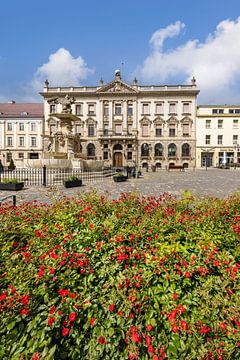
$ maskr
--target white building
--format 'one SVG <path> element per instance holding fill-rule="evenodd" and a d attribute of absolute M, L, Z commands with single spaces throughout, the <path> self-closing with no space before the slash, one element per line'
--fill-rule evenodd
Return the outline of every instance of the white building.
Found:
<path fill-rule="evenodd" d="M 197 107 L 196 136 L 197 140 L 196 145 L 196 167 L 214 166 L 232 166 L 240 165 L 240 105 L 201 105 Z"/>
<path fill-rule="evenodd" d="M 80 135 L 80 142 L 76 146 L 76 150 L 86 159 L 104 160 L 104 165 L 123 166 L 136 166 L 164 168 L 171 163 L 191 167 L 195 166 L 196 131 L 195 127 L 196 121 L 196 98 L 199 91 L 196 86 L 195 79 L 188 85 L 140 86 L 136 80 L 130 85 L 122 81 L 120 72 L 116 70 L 114 80 L 105 85 L 101 80 L 99 86 L 87 87 L 50 87 L 47 80 L 41 94 L 44 99 L 45 135 L 49 136 L 58 131 L 59 122 L 53 114 L 62 112 L 62 105 L 56 102 L 61 102 L 67 95 L 76 100 L 72 106 L 72 114 L 77 116 L 79 120 L 75 124 L 75 132 Z"/>
<path fill-rule="evenodd" d="M 24 164 L 24 160 L 29 159 L 36 159 L 41 157 L 43 148 L 42 147 L 42 137 L 44 121 L 43 120 L 43 104 L 39 103 L 15 103 L 13 100 L 8 103 L 0 103 L 0 157 L 2 164 L 6 166 L 9 165 L 10 160 L 13 159 L 16 164 L 17 161 L 19 166 Z"/>

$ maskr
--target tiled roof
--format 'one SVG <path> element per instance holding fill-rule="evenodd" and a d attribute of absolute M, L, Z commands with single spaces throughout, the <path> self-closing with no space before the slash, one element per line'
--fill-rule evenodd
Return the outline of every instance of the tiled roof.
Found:
<path fill-rule="evenodd" d="M 0 116 L 17 116 L 21 117 L 42 116 L 44 115 L 44 107 L 43 103 L 18 103 L 13 102 L 9 103 L 0 103 Z"/>

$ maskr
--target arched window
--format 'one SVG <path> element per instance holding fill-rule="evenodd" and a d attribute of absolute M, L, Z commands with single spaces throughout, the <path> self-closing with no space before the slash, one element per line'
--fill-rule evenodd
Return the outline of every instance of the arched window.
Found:
<path fill-rule="evenodd" d="M 176 156 L 177 152 L 177 148 L 175 144 L 173 143 L 171 143 L 168 147 L 168 156 L 171 157 Z"/>
<path fill-rule="evenodd" d="M 190 155 L 190 145 L 186 143 L 185 142 L 182 146 L 182 157 L 189 157 Z"/>
<path fill-rule="evenodd" d="M 141 149 L 141 156 L 149 156 L 149 145 L 147 143 L 143 143 L 145 144 L 142 144 Z"/>
<path fill-rule="evenodd" d="M 87 156 L 90 157 L 94 157 L 95 155 L 95 145 L 91 143 L 87 145 Z"/>
<path fill-rule="evenodd" d="M 113 150 L 122 150 L 123 148 L 121 144 L 116 144 L 115 146 L 114 144 Z"/>
<path fill-rule="evenodd" d="M 154 156 L 157 157 L 162 157 L 163 155 L 163 147 L 161 143 L 157 143 L 155 146 L 154 152 Z"/>

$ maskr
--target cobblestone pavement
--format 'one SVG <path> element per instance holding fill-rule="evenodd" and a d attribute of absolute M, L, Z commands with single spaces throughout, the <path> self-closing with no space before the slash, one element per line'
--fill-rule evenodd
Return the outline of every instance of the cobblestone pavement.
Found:
<path fill-rule="evenodd" d="M 164 170 L 157 172 L 145 172 L 142 177 L 137 179 L 133 178 L 129 179 L 125 182 L 115 183 L 111 177 L 107 178 L 102 182 L 98 181 L 90 184 L 85 184 L 81 187 L 65 189 L 63 186 L 53 187 L 30 187 L 18 192 L 12 192 L 0 191 L 0 199 L 8 195 L 17 194 L 17 204 L 22 202 L 35 200 L 42 203 L 48 203 L 58 199 L 63 196 L 72 197 L 87 192 L 95 190 L 102 195 L 107 195 L 112 198 L 118 198 L 122 192 L 133 192 L 145 196 L 157 196 L 164 192 L 168 192 L 178 197 L 186 190 L 190 190 L 192 194 L 203 197 L 209 195 L 215 197 L 224 198 L 235 192 L 240 191 L 240 170 L 210 169 L 199 169 L 194 171 L 189 169 L 183 172 L 176 170 L 169 171 Z"/>

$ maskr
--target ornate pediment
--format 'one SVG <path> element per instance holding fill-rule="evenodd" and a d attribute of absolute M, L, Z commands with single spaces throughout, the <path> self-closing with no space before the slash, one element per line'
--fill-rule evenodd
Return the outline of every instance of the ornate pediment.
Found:
<path fill-rule="evenodd" d="M 97 90 L 97 93 L 126 93 L 128 94 L 133 93 L 137 93 L 137 91 L 132 87 L 125 83 L 119 79 L 115 80 L 113 80 L 113 81 Z"/>
<path fill-rule="evenodd" d="M 144 116 L 141 120 L 140 118 L 140 123 L 143 124 L 143 123 L 146 124 L 150 124 L 151 122 L 151 121 L 148 117 Z"/>
<path fill-rule="evenodd" d="M 190 118 L 186 116 L 182 119 L 181 118 L 181 123 L 193 123 L 193 120 Z"/>
<path fill-rule="evenodd" d="M 162 117 L 158 116 L 153 120 L 153 123 L 156 123 L 154 124 L 159 123 L 160 124 L 161 122 L 161 124 L 165 123 L 164 119 Z"/>
<path fill-rule="evenodd" d="M 171 116 L 167 121 L 167 123 L 178 123 L 179 122 L 177 118 L 173 116 Z"/>

